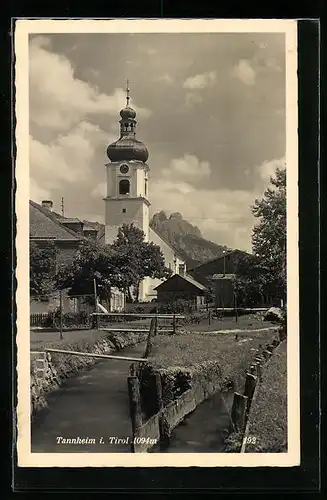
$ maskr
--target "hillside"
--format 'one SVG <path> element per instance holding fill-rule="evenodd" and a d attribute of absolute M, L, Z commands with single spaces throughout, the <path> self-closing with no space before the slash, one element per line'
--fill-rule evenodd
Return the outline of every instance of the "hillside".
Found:
<path fill-rule="evenodd" d="M 210 259 L 221 256 L 223 251 L 228 248 L 205 239 L 202 235 L 198 227 L 193 225 L 184 219 L 180 213 L 174 213 L 167 217 L 166 213 L 162 211 L 153 216 L 150 225 L 155 231 L 172 245 L 186 261 L 187 267 L 189 269 Z"/>

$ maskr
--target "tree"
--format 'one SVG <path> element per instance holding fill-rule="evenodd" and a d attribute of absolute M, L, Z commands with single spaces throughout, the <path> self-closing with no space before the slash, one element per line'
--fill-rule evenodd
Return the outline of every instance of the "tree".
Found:
<path fill-rule="evenodd" d="M 275 176 L 270 181 L 272 186 L 266 190 L 261 200 L 256 200 L 252 210 L 254 215 L 259 219 L 259 223 L 253 229 L 252 241 L 253 253 L 258 256 L 261 262 L 262 272 L 266 285 L 266 295 L 276 295 L 285 300 L 286 294 L 286 169 L 281 169 L 277 168 Z"/>
<path fill-rule="evenodd" d="M 254 306 L 262 303 L 265 292 L 265 281 L 262 272 L 261 260 L 256 256 L 244 254 L 245 255 L 240 256 L 237 263 L 236 278 L 234 284 L 234 292 L 236 293 L 237 301 L 237 305 L 241 307 L 244 306 Z"/>
<path fill-rule="evenodd" d="M 256 199 L 251 211 L 258 220 L 258 223 L 254 226 L 252 236 L 252 246 L 254 258 L 241 260 L 238 267 L 235 287 L 241 295 L 246 296 L 250 302 L 258 300 L 258 293 L 262 298 L 262 295 L 277 297 L 285 300 L 286 296 L 286 169 L 281 169 L 277 168 L 275 175 L 270 180 L 270 185 L 265 191 L 263 196 L 260 200 Z"/>
<path fill-rule="evenodd" d="M 131 283 L 135 281 L 134 271 L 129 265 L 128 256 L 121 253 L 119 255 L 109 246 L 100 245 L 96 242 L 88 241 L 83 241 L 72 262 L 68 265 L 61 265 L 57 273 L 56 280 L 59 288 L 64 289 L 68 288 L 72 295 L 93 295 L 93 289 L 94 279 L 96 280 L 97 288 L 97 293 L 100 299 L 107 299 L 110 295 L 110 291 L 112 287 L 116 287 L 122 291 Z"/>
<path fill-rule="evenodd" d="M 30 244 L 30 294 L 34 299 L 39 300 L 43 297 L 45 297 L 51 293 L 54 289 L 55 269 L 55 246 L 51 243 L 43 243 L 41 247 L 38 243 L 32 241 Z"/>
<path fill-rule="evenodd" d="M 128 257 L 130 267 L 133 271 L 135 279 L 132 284 L 135 292 L 135 301 L 137 302 L 139 298 L 139 290 L 141 281 L 147 277 L 154 279 L 160 279 L 169 277 L 172 271 L 165 267 L 165 260 L 160 248 L 152 242 L 149 243 L 144 241 L 145 236 L 144 232 L 132 224 L 130 225 L 124 224 L 118 231 L 117 237 L 111 248 L 119 255 L 124 255 Z"/>

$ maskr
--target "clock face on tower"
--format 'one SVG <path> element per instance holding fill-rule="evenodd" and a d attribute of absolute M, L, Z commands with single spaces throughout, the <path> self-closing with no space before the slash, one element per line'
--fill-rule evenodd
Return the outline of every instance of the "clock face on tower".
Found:
<path fill-rule="evenodd" d="M 120 172 L 125 175 L 126 174 L 127 174 L 129 170 L 129 166 L 125 164 L 124 164 L 120 166 Z"/>

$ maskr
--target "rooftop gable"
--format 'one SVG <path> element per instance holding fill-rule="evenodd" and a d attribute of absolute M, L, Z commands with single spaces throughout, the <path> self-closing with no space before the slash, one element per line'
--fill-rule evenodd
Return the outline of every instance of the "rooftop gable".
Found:
<path fill-rule="evenodd" d="M 185 275 L 174 274 L 174 275 L 169 278 L 162 283 L 153 289 L 156 290 L 160 290 L 168 289 L 168 287 L 173 286 L 175 282 L 179 282 L 184 281 L 190 284 L 194 287 L 203 292 L 207 291 L 207 287 L 200 283 L 196 280 L 187 274 Z"/>
<path fill-rule="evenodd" d="M 236 250 L 231 250 L 226 252 L 224 255 L 210 259 L 189 270 L 191 272 L 199 270 L 203 267 L 210 263 L 221 261 L 228 256 L 235 255 L 252 255 L 247 252 L 241 250 L 235 249 Z"/>
<path fill-rule="evenodd" d="M 61 240 L 74 240 L 78 241 L 81 239 L 78 234 L 68 228 L 63 226 L 60 222 L 61 215 L 52 212 L 31 200 L 29 201 L 29 219 L 30 238 L 49 238 Z"/>

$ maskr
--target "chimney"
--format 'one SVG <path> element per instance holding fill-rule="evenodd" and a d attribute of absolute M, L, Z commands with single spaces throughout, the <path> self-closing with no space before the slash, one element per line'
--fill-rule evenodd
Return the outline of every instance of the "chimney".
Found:
<path fill-rule="evenodd" d="M 48 209 L 46 210 L 52 211 L 53 206 L 53 202 L 50 200 L 43 200 L 42 203 L 42 207 Z"/>

